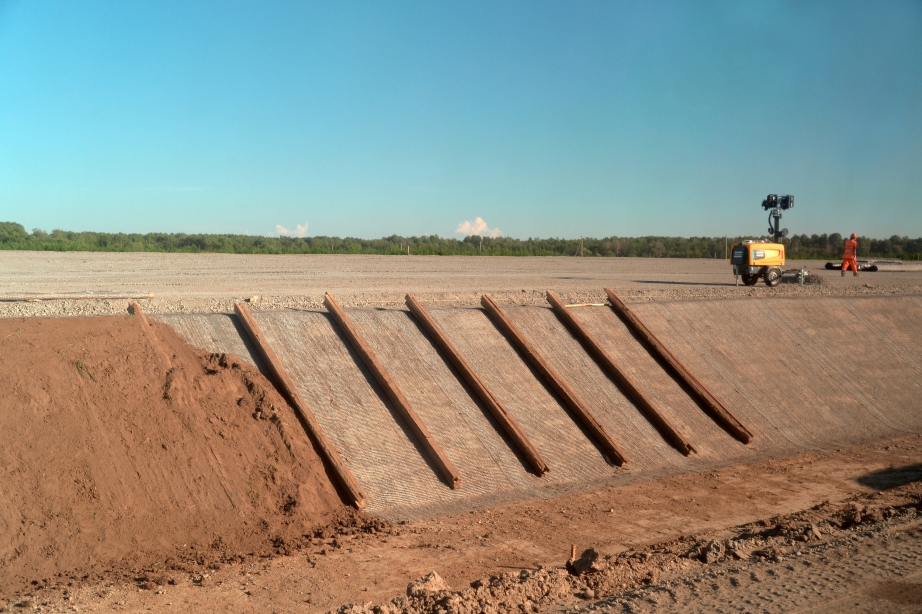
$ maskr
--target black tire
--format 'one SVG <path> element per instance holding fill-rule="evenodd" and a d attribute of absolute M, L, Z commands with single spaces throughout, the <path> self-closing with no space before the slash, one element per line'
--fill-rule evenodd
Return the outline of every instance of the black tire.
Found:
<path fill-rule="evenodd" d="M 756 284 L 760 275 L 756 274 L 751 275 L 749 274 L 742 274 L 741 276 L 743 283 L 747 286 L 752 286 Z"/>
<path fill-rule="evenodd" d="M 831 262 L 827 262 L 825 266 L 826 270 L 837 270 L 841 268 L 841 264 L 836 264 Z"/>
<path fill-rule="evenodd" d="M 782 272 L 780 268 L 770 268 L 765 272 L 764 279 L 765 284 L 769 287 L 774 287 L 778 286 L 781 282 Z"/>

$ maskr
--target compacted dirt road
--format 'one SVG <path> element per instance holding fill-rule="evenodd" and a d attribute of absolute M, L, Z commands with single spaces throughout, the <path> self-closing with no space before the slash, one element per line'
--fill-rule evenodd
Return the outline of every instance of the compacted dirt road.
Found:
<path fill-rule="evenodd" d="M 401 306 L 408 291 L 428 305 L 478 305 L 483 292 L 502 302 L 545 305 L 544 291 L 550 288 L 584 302 L 604 302 L 603 287 L 612 287 L 624 300 L 635 301 L 710 298 L 802 296 L 922 294 L 922 271 L 891 273 L 863 273 L 858 279 L 823 269 L 824 261 L 790 261 L 787 268 L 807 268 L 820 283 L 803 286 L 787 282 L 773 289 L 759 283 L 752 287 L 736 286 L 728 261 L 717 259 L 673 259 L 542 257 L 447 257 L 323 255 L 319 256 L 262 256 L 211 254 L 126 254 L 23 252 L 0 251 L 0 317 L 27 315 L 59 316 L 123 314 L 125 300 L 4 302 L 4 298 L 55 295 L 154 293 L 155 299 L 141 303 L 149 313 L 233 312 L 233 301 L 260 296 L 255 308 L 321 308 L 324 291 L 332 292 L 343 306 Z"/>

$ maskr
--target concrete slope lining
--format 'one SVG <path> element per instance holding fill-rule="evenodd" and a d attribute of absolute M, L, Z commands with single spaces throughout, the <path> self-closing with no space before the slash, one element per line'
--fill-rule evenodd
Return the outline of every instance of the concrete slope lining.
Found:
<path fill-rule="evenodd" d="M 685 343 L 672 349 L 688 364 L 695 364 L 694 355 L 699 347 L 707 347 L 722 365 L 721 376 L 747 392 L 750 402 L 740 408 L 748 422 L 773 422 L 796 440 L 805 440 L 818 447 L 828 447 L 900 434 L 906 430 L 917 432 L 922 426 L 922 412 L 918 411 L 918 397 L 913 392 L 918 385 L 913 364 L 895 353 L 880 350 L 887 347 L 879 337 L 890 315 L 915 312 L 915 324 L 903 322 L 900 329 L 907 325 L 922 330 L 922 309 L 913 297 L 850 300 L 877 314 L 882 326 L 876 334 L 870 329 L 844 336 L 830 331 L 843 313 L 838 299 L 747 301 L 667 303 L 639 305 L 634 308 L 659 335 L 669 336 L 668 328 L 683 327 L 694 340 L 696 349 Z M 887 387 L 879 387 L 856 376 L 862 362 L 856 357 L 850 366 L 848 356 L 857 334 L 867 343 L 886 371 Z M 875 398 L 873 412 L 865 404 L 872 394 Z M 713 373 L 700 372 L 698 376 L 714 380 Z M 657 310 L 669 314 L 668 318 L 656 318 Z M 851 327 L 860 326 L 860 320 L 852 319 Z M 860 401 L 846 387 L 860 393 Z M 756 303 L 771 303 L 771 310 Z M 834 360 L 842 364 L 841 368 L 833 365 Z"/>
<path fill-rule="evenodd" d="M 625 373 L 658 408 L 666 421 L 687 438 L 698 453 L 709 458 L 723 457 L 731 450 L 737 450 L 744 445 L 736 441 L 710 418 L 647 350 L 644 346 L 637 341 L 629 328 L 607 307 L 588 307 L 573 310 L 573 317 L 583 325 L 622 368 Z"/>
<path fill-rule="evenodd" d="M 837 381 L 840 389 L 875 419 L 898 431 L 913 432 L 911 417 L 887 411 L 878 400 L 879 394 L 886 393 L 890 402 L 897 401 L 900 406 L 922 398 L 922 387 L 917 378 L 907 377 L 906 362 L 893 355 L 873 330 L 863 324 L 842 307 L 839 301 L 826 299 L 824 311 L 839 315 L 834 318 L 810 309 L 796 301 L 788 301 L 785 305 L 785 317 L 776 319 L 776 323 L 784 332 L 790 344 L 802 344 L 804 337 L 812 335 L 821 340 L 823 347 L 814 347 L 812 354 L 815 363 Z M 873 373 L 862 382 L 857 381 L 859 360 Z M 768 316 L 772 315 L 763 304 L 762 311 Z"/>
<path fill-rule="evenodd" d="M 763 424 L 771 424 L 780 429 L 791 441 L 802 442 L 813 448 L 826 448 L 838 442 L 843 444 L 861 436 L 870 425 L 865 421 L 853 422 L 851 417 L 866 417 L 866 412 L 853 400 L 842 394 L 838 384 L 832 385 L 828 372 L 819 368 L 814 357 L 814 348 L 791 343 L 776 322 L 778 316 L 766 319 L 759 305 L 738 301 L 730 308 L 711 303 L 703 305 L 688 303 L 660 306 L 679 326 L 687 329 L 695 344 L 692 353 L 677 354 L 689 368 L 696 369 L 700 366 L 695 359 L 697 348 L 708 348 L 722 365 L 721 375 L 734 383 L 738 389 L 746 391 L 749 402 L 733 412 L 753 429 L 757 439 Z M 663 340 L 669 333 L 655 330 L 656 319 L 645 316 L 652 306 L 638 305 L 634 309 Z"/>
<path fill-rule="evenodd" d="M 741 408 L 746 416 L 755 416 L 761 429 L 757 438 L 750 444 L 753 448 L 764 451 L 773 449 L 776 453 L 786 449 L 793 454 L 798 450 L 820 450 L 818 446 L 801 436 L 798 430 L 787 428 L 786 422 L 771 411 L 761 411 L 762 400 L 748 389 L 750 384 L 732 376 L 732 363 L 723 351 L 724 345 L 716 349 L 698 341 L 698 335 L 704 334 L 711 336 L 719 333 L 708 323 L 704 323 L 703 333 L 693 326 L 703 324 L 681 312 L 681 305 L 673 304 L 666 307 L 658 303 L 654 309 L 645 309 L 645 322 L 660 321 L 651 327 L 657 330 L 668 347 L 673 348 L 682 347 L 681 355 L 692 357 L 691 362 L 684 363 L 709 389 L 729 407 Z M 724 326 L 722 332 L 727 333 Z"/>
<path fill-rule="evenodd" d="M 571 386 L 612 436 L 624 449 L 630 461 L 625 468 L 634 474 L 648 470 L 652 467 L 681 467 L 696 463 L 697 455 L 687 458 L 669 444 L 618 388 L 596 362 L 562 324 L 549 308 L 535 306 L 507 306 L 504 310 L 509 318 L 523 331 L 528 331 L 531 342 L 553 367 Z"/>
<path fill-rule="evenodd" d="M 253 312 L 258 322 L 306 401 L 368 495 L 367 512 L 392 519 L 429 517 L 530 498 L 542 498 L 614 484 L 795 453 L 807 449 L 828 449 L 922 431 L 918 369 L 922 356 L 916 339 L 922 337 L 922 303 L 917 296 L 858 299 L 727 300 L 634 304 L 630 308 L 678 359 L 755 435 L 747 447 L 716 425 L 606 307 L 582 307 L 572 311 L 627 366 L 646 393 L 652 395 L 688 435 L 700 454 L 686 459 L 665 443 L 547 307 L 503 307 L 509 316 L 624 447 L 632 462 L 623 469 L 613 468 L 479 308 L 429 308 L 431 317 L 544 456 L 552 470 L 541 478 L 531 473 L 488 413 L 474 399 L 408 312 L 401 310 L 348 310 L 351 318 L 465 477 L 464 488 L 454 492 L 442 483 L 373 380 L 325 314 L 313 311 Z M 173 325 L 191 343 L 212 351 L 231 352 L 258 365 L 229 315 L 182 315 L 156 317 Z M 856 344 L 864 350 L 854 360 L 857 368 L 865 357 L 877 382 L 856 375 L 845 357 Z"/>

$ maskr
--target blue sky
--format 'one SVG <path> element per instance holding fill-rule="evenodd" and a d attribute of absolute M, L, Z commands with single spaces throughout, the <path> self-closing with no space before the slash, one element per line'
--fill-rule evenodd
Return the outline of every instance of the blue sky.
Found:
<path fill-rule="evenodd" d="M 94 2 L 0 0 L 0 219 L 49 230 L 148 231 L 360 236 L 419 235 L 463 236 L 457 228 L 522 237 L 759 234 L 768 228 L 760 203 L 768 192 L 795 194 L 795 206 L 782 221 L 792 232 L 922 236 L 922 2 L 472 2 Z"/>

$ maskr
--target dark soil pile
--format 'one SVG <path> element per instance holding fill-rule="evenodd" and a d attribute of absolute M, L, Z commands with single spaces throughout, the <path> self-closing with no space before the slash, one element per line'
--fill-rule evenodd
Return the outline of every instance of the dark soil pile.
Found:
<path fill-rule="evenodd" d="M 285 549 L 319 527 L 349 516 L 306 434 L 288 405 L 260 373 L 232 356 L 201 353 L 188 346 L 170 327 L 156 322 L 149 326 L 137 315 L 96 318 L 0 319 L 0 596 L 29 586 L 55 584 L 63 579 L 157 568 L 167 571 L 185 563 L 202 564 Z"/>

